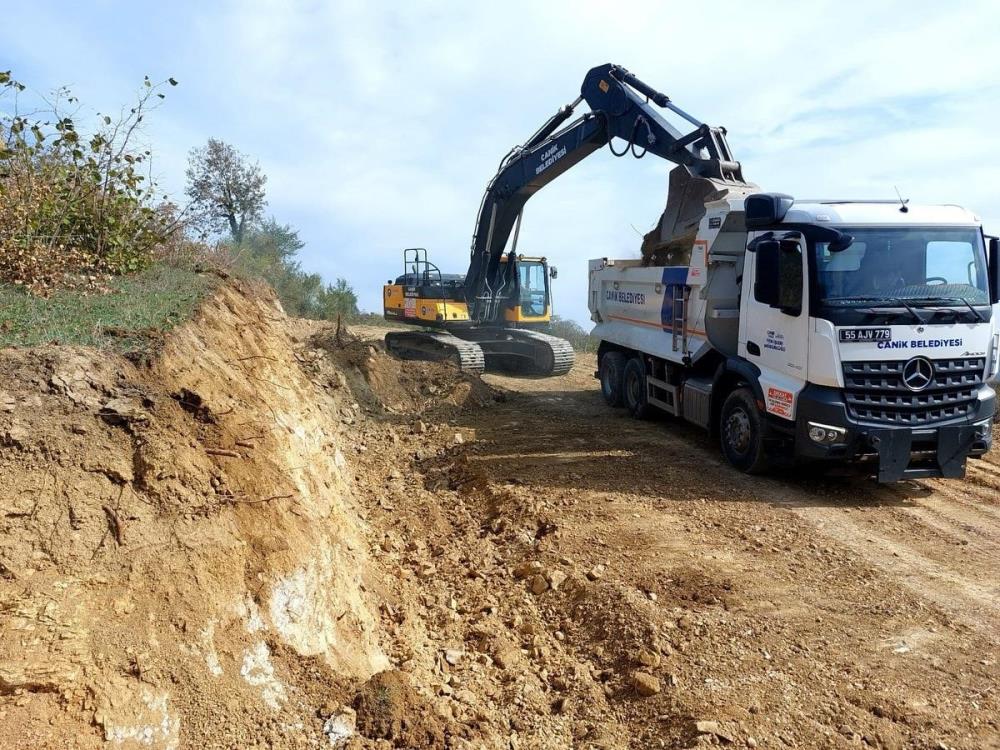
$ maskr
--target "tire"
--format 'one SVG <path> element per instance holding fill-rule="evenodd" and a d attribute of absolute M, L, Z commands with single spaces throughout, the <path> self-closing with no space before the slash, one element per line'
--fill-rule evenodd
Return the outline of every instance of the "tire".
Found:
<path fill-rule="evenodd" d="M 647 399 L 648 395 L 648 387 L 646 379 L 646 370 L 643 362 L 638 356 L 629 359 L 625 365 L 623 380 L 623 393 L 625 406 L 635 419 L 645 419 L 650 415 L 651 409 Z"/>
<path fill-rule="evenodd" d="M 599 373 L 602 395 L 609 406 L 616 408 L 623 406 L 624 400 L 623 382 L 624 378 L 625 360 L 624 353 L 617 351 L 609 351 L 602 355 L 599 366 Z"/>
<path fill-rule="evenodd" d="M 752 392 L 746 388 L 738 388 L 729 394 L 723 405 L 720 417 L 719 430 L 722 452 L 730 464 L 746 474 L 759 474 L 767 470 L 769 462 L 764 449 L 764 419 L 755 402 Z"/>

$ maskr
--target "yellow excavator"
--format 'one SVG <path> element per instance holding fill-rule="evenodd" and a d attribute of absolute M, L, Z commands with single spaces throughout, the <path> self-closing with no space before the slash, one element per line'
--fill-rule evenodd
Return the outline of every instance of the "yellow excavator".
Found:
<path fill-rule="evenodd" d="M 442 273 L 427 257 L 426 248 L 412 248 L 404 251 L 404 273 L 384 286 L 384 317 L 388 320 L 419 326 L 426 330 L 391 332 L 385 336 L 388 351 L 403 359 L 452 361 L 462 370 L 474 372 L 490 371 L 539 376 L 562 375 L 572 367 L 574 357 L 571 345 L 564 340 L 537 330 L 548 326 L 552 316 L 550 282 L 557 274 L 544 257 L 529 257 L 512 253 L 503 255 L 499 262 L 499 276 L 512 292 L 501 295 L 502 303 L 484 319 L 477 319 L 466 298 L 466 276 Z"/>

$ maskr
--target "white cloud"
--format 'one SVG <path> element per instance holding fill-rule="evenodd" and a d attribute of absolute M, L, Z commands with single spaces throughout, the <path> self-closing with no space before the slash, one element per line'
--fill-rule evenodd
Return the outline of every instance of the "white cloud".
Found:
<path fill-rule="evenodd" d="M 182 80 L 150 127 L 166 181 L 180 188 L 186 151 L 210 136 L 222 137 L 258 158 L 268 175 L 271 210 L 279 220 L 296 224 L 307 242 L 303 263 L 330 278 L 349 277 L 368 309 L 379 309 L 382 281 L 398 272 L 402 247 L 426 246 L 445 270 L 463 271 L 480 194 L 507 148 L 527 137 L 556 107 L 575 98 L 588 67 L 608 61 L 622 63 L 697 116 L 729 128 L 729 140 L 748 177 L 765 187 L 805 196 L 890 197 L 895 184 L 914 201 L 957 202 L 979 211 L 994 231 L 1000 230 L 1000 192 L 991 172 L 1000 157 L 1000 62 L 989 45 L 1000 30 L 1000 15 L 991 1 L 936 5 L 913 2 L 736 3 L 574 2 L 481 4 L 433 1 L 404 3 L 236 1 L 219 6 L 189 3 L 158 10 L 154 19 L 126 4 L 111 3 L 78 17 L 35 10 L 16 11 L 0 31 L 0 45 L 51 83 L 84 82 L 83 99 L 124 101 L 128 82 L 158 71 Z M 602 150 L 532 199 L 526 208 L 521 247 L 545 255 L 561 268 L 556 290 L 558 312 L 585 321 L 586 259 L 636 254 L 641 232 L 654 223 L 664 202 L 668 164 L 614 159 Z"/>

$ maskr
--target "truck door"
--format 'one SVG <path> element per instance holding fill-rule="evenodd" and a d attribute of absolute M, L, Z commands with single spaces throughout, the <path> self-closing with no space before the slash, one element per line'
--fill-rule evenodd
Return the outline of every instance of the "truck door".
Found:
<path fill-rule="evenodd" d="M 749 242 L 741 299 L 741 313 L 739 343 L 740 355 L 760 369 L 759 381 L 763 392 L 766 411 L 780 417 L 794 420 L 796 399 L 806 382 L 808 354 L 808 321 L 806 256 L 804 239 L 798 232 L 787 232 L 779 236 L 767 233 Z"/>

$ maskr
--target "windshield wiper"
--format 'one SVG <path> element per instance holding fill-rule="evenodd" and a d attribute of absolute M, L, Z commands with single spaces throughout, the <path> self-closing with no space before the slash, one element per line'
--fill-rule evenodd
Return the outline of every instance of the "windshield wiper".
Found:
<path fill-rule="evenodd" d="M 904 308 L 920 323 L 926 322 L 916 310 L 902 298 L 882 296 L 847 296 L 845 297 L 835 297 L 827 298 L 826 301 L 843 302 L 883 302 L 895 304 Z M 868 308 L 875 314 L 879 314 L 878 308 Z M 883 310 L 880 314 L 885 314 Z"/>
<path fill-rule="evenodd" d="M 973 314 L 977 318 L 979 322 L 985 322 L 986 318 L 971 304 L 967 298 L 961 297 L 929 297 L 925 298 L 918 298 L 914 301 L 920 302 L 937 303 L 954 303 L 959 302 L 965 305 Z"/>

